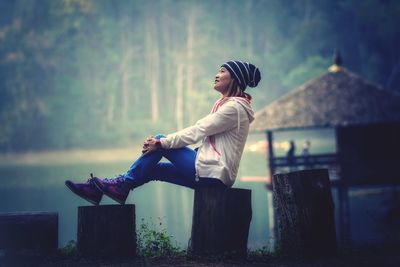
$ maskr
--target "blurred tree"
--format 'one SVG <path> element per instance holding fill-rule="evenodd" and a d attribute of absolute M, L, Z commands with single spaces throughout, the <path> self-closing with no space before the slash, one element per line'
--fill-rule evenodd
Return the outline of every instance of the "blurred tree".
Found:
<path fill-rule="evenodd" d="M 400 2 L 395 0 L 337 0 L 298 0 L 205 1 L 148 0 L 122 1 L 100 0 L 0 0 L 0 129 L 0 151 L 11 151 L 124 145 L 131 144 L 135 139 L 160 132 L 168 133 L 187 126 L 208 113 L 213 103 L 219 96 L 213 89 L 212 81 L 220 65 L 230 59 L 249 61 L 259 66 L 262 72 L 262 80 L 258 88 L 247 90 L 254 96 L 253 105 L 256 110 L 308 80 L 326 71 L 329 67 L 334 47 L 341 50 L 345 66 L 371 80 L 386 86 L 389 90 L 400 90 L 400 15 Z"/>

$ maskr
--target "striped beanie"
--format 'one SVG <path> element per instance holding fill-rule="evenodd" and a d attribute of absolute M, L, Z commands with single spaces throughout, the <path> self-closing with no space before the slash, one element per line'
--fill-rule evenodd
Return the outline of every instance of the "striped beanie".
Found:
<path fill-rule="evenodd" d="M 231 75 L 238 83 L 240 87 L 243 92 L 245 90 L 247 86 L 254 87 L 256 87 L 259 82 L 261 79 L 261 75 L 259 69 L 255 66 L 254 65 L 247 62 L 238 61 L 230 60 L 222 65 L 221 67 L 223 67 L 227 69 Z"/>

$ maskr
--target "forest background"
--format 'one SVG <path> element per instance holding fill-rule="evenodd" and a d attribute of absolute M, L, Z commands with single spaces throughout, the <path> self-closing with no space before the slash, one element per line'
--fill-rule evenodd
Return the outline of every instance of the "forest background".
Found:
<path fill-rule="evenodd" d="M 218 95 L 213 89 L 213 79 L 220 65 L 230 59 L 247 61 L 259 66 L 263 79 L 257 88 L 251 88 L 247 91 L 254 96 L 253 107 L 257 110 L 310 79 L 325 72 L 332 63 L 332 55 L 335 48 L 341 51 L 345 67 L 369 80 L 384 86 L 385 90 L 400 91 L 400 0 L 256 0 L 246 1 L 224 0 L 217 1 L 149 0 L 128 1 L 94 0 L 0 0 L 0 152 L 59 150 L 74 148 L 106 148 L 128 146 L 150 134 L 169 133 L 190 125 L 209 112 Z"/>

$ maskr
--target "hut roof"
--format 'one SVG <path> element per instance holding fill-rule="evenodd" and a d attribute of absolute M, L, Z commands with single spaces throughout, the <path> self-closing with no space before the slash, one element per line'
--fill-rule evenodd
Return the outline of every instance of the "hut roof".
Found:
<path fill-rule="evenodd" d="M 252 132 L 301 128 L 320 127 L 333 127 L 370 124 L 400 122 L 400 95 L 367 81 L 355 74 L 342 67 L 335 68 L 335 64 L 328 72 L 308 82 L 271 103 L 255 114 L 255 120 L 251 126 Z"/>

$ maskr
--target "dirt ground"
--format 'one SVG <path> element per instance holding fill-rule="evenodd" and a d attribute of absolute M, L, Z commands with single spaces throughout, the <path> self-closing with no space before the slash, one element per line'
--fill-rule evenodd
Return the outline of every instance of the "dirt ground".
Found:
<path fill-rule="evenodd" d="M 156 266 L 193 267 L 197 266 L 202 267 L 208 266 L 213 267 L 236 267 L 240 266 L 247 267 L 259 267 L 263 266 L 286 267 L 298 266 L 299 267 L 359 267 L 400 267 L 400 247 L 382 247 L 380 248 L 372 248 L 361 250 L 344 251 L 339 253 L 337 257 L 327 259 L 309 260 L 300 260 L 286 259 L 281 257 L 265 255 L 251 256 L 246 260 L 212 259 L 206 259 L 202 258 L 194 260 L 183 256 L 151 258 L 145 258 L 110 260 L 98 260 L 75 257 L 66 258 L 55 256 L 44 258 L 35 256 L 13 257 L 3 255 L 0 259 L 0 267 L 25 266 L 83 266 L 100 266 L 104 267 L 131 266 Z"/>

